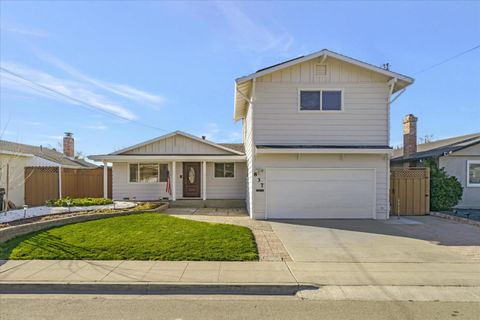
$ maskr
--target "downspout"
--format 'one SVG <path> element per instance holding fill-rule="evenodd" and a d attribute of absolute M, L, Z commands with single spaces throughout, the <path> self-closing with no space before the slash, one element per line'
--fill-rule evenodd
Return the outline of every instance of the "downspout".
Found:
<path fill-rule="evenodd" d="M 387 106 L 387 125 L 388 143 L 389 145 L 390 139 L 390 109 L 392 101 L 390 100 L 393 93 L 394 87 L 397 81 L 397 78 L 393 78 L 387 83 L 390 85 Z M 387 172 L 386 177 L 387 191 L 388 189 L 387 196 L 387 202 L 386 207 L 387 219 L 389 219 L 390 215 L 391 206 L 390 201 L 390 157 L 387 155 L 385 155 L 386 168 Z"/>

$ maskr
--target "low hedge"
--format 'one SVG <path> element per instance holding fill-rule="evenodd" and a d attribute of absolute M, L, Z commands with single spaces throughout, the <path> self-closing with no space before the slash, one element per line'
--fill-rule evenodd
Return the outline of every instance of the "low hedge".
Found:
<path fill-rule="evenodd" d="M 64 198 L 48 200 L 47 205 L 58 207 L 79 206 L 83 206 L 104 205 L 113 204 L 113 201 L 111 199 L 103 198 L 74 198 L 66 197 Z"/>

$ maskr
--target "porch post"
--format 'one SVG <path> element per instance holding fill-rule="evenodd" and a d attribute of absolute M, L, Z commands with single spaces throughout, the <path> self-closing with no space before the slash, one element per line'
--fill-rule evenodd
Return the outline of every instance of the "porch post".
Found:
<path fill-rule="evenodd" d="M 104 161 L 103 164 L 103 196 L 104 198 L 108 198 L 108 169 L 107 162 Z"/>
<path fill-rule="evenodd" d="M 202 191 L 203 197 L 202 197 L 205 202 L 206 198 L 206 161 L 203 161 L 202 166 Z"/>
<path fill-rule="evenodd" d="M 176 162 L 174 161 L 172 161 L 172 166 L 171 183 L 172 183 L 171 188 L 171 196 L 173 201 L 177 200 L 176 199 Z"/>
<path fill-rule="evenodd" d="M 58 166 L 58 198 L 61 199 L 62 197 L 62 165 Z"/>

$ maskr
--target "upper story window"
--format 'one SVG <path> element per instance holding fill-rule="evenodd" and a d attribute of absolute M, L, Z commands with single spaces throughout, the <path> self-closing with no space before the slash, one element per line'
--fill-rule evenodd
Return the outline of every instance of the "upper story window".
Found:
<path fill-rule="evenodd" d="M 468 160 L 467 163 L 467 186 L 470 187 L 480 187 L 480 160 Z"/>
<path fill-rule="evenodd" d="M 215 163 L 214 177 L 217 178 L 234 178 L 235 173 L 234 172 L 235 167 L 234 163 Z"/>
<path fill-rule="evenodd" d="M 166 182 L 168 173 L 168 164 L 158 164 L 154 163 L 144 164 L 131 163 L 129 166 L 129 182 L 134 183 L 151 183 Z"/>
<path fill-rule="evenodd" d="M 341 111 L 343 107 L 343 97 L 342 90 L 300 90 L 299 97 L 299 111 Z"/>

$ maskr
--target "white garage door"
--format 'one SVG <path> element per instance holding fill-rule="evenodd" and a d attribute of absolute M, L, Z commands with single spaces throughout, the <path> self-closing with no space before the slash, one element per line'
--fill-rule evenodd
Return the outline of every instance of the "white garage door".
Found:
<path fill-rule="evenodd" d="M 268 219 L 321 218 L 374 218 L 375 202 L 375 169 L 326 169 L 286 168 L 282 169 L 276 168 L 268 168 L 266 179 L 266 207 Z"/>

